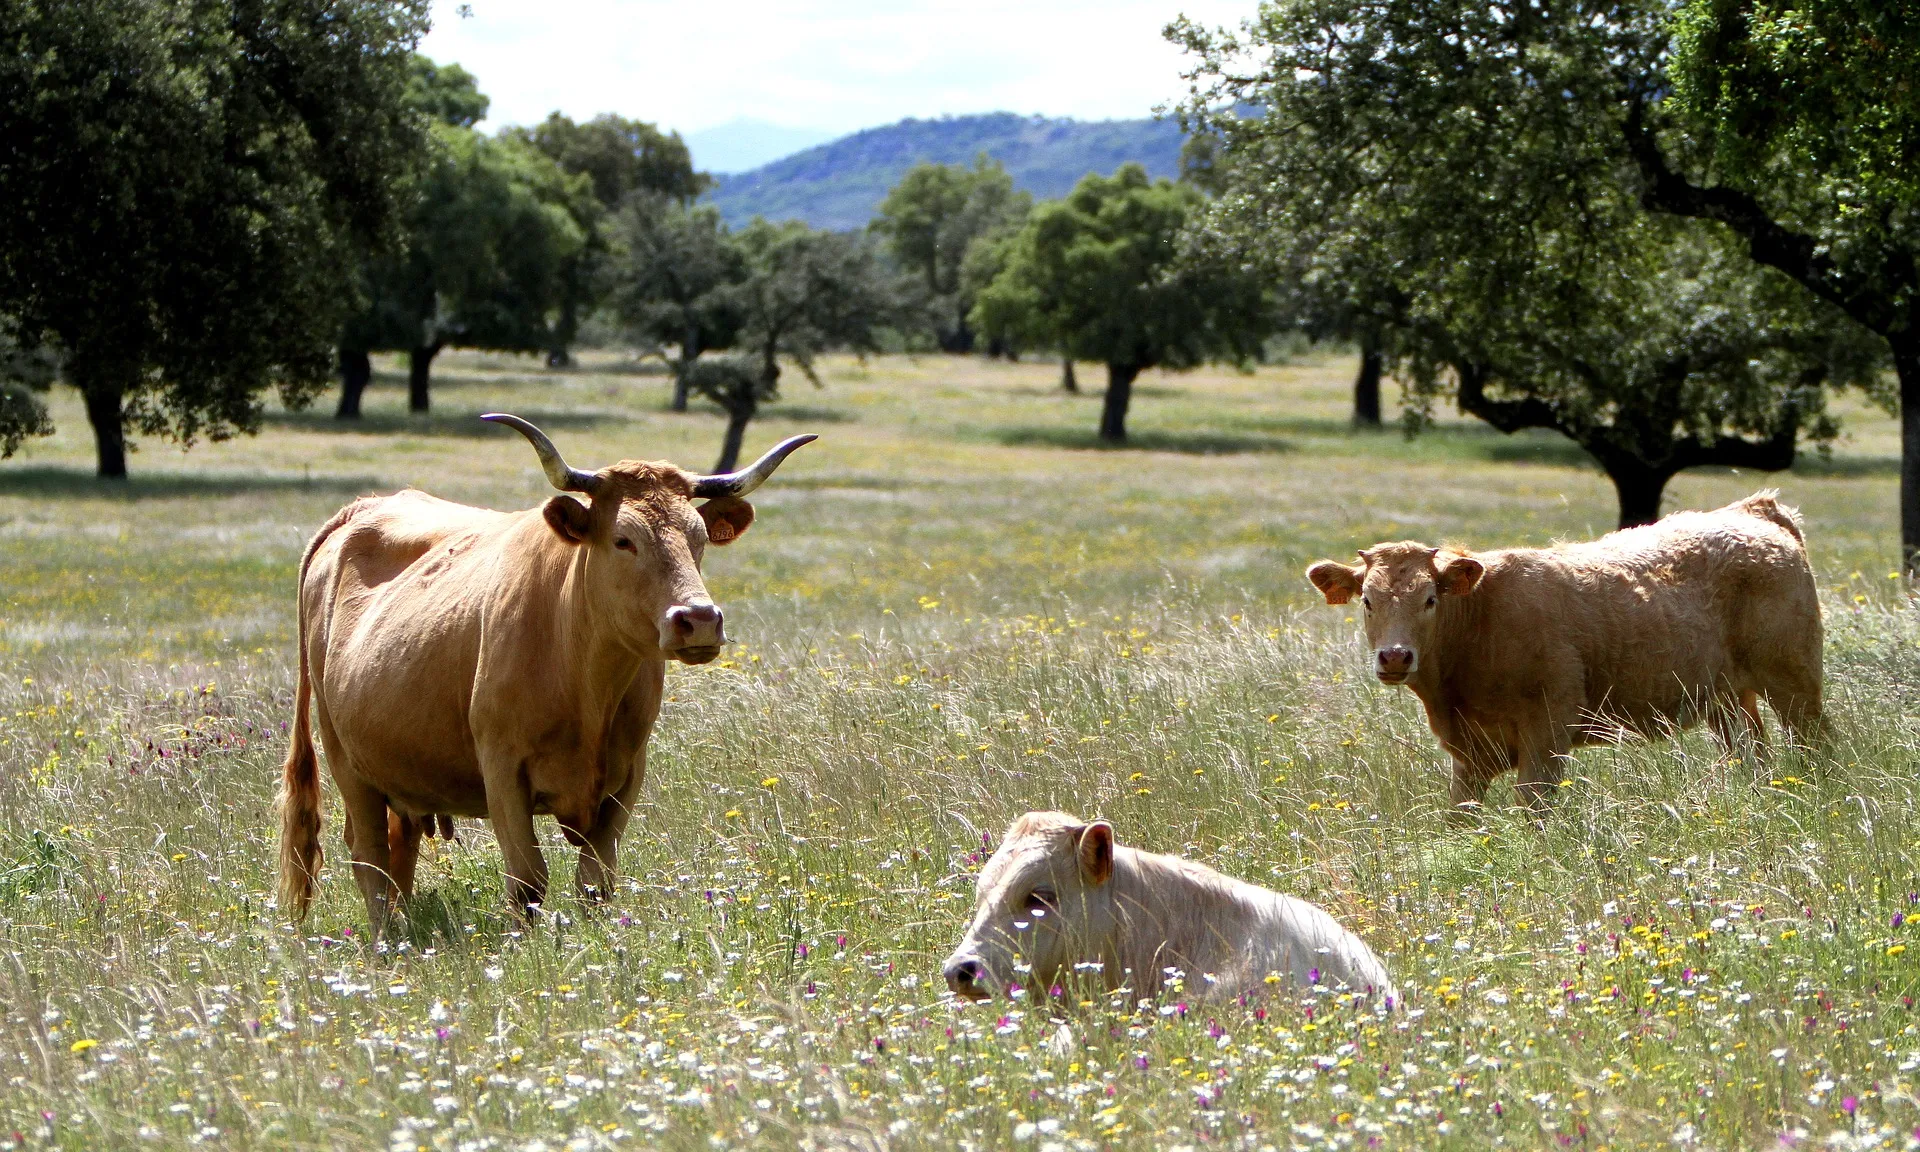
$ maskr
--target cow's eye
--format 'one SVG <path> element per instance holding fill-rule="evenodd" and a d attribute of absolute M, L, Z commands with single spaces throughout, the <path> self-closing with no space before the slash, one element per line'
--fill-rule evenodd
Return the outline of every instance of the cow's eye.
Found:
<path fill-rule="evenodd" d="M 1437 595 L 1430 593 L 1426 601 L 1426 608 L 1431 609 L 1435 607 L 1437 602 Z"/>
<path fill-rule="evenodd" d="M 1363 608 L 1367 611 L 1372 611 L 1373 607 L 1372 603 L 1369 597 L 1363 596 L 1362 598 Z"/>
<path fill-rule="evenodd" d="M 1057 895 L 1049 888 L 1037 888 L 1028 894 L 1023 903 L 1023 911 L 1029 914 L 1044 915 L 1055 910 L 1057 906 Z"/>
<path fill-rule="evenodd" d="M 614 544 L 616 548 L 622 550 L 637 554 L 637 548 L 631 539 L 624 536 L 620 536 L 615 539 Z"/>

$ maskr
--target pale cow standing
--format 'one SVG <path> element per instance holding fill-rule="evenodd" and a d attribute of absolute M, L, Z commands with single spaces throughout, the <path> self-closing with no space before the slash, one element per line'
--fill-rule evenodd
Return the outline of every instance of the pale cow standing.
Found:
<path fill-rule="evenodd" d="M 1797 742 L 1817 735 L 1822 716 L 1822 620 L 1799 515 L 1765 491 L 1717 510 L 1681 512 L 1589 542 L 1484 552 L 1401 541 L 1361 550 L 1359 565 L 1317 562 L 1306 573 L 1331 605 L 1360 598 L 1373 669 L 1382 682 L 1410 687 L 1425 707 L 1430 727 L 1454 762 L 1450 793 L 1457 810 L 1478 808 L 1493 777 L 1514 768 L 1519 798 L 1538 812 L 1561 780 L 1571 748 L 1632 732 L 1652 736 L 1706 719 L 1731 751 L 1761 750 L 1766 737 L 1757 702 L 1764 697 Z"/>
<path fill-rule="evenodd" d="M 1045 991 L 1077 970 L 1096 974 L 1107 990 L 1128 986 L 1138 998 L 1161 994 L 1169 967 L 1181 973 L 1184 999 L 1228 998 L 1266 989 L 1270 980 L 1294 990 L 1318 984 L 1372 995 L 1389 1008 L 1398 1000 L 1386 966 L 1367 944 L 1317 905 L 1223 875 L 1199 862 L 1118 845 L 1106 821 L 1083 822 L 1064 812 L 1030 812 L 1016 819 L 978 877 L 974 913 L 964 938 L 942 966 L 949 987 L 963 999 L 982 999 L 1018 985 Z"/>
<path fill-rule="evenodd" d="M 529 439 L 551 483 L 563 491 L 535 510 L 507 513 L 455 504 L 415 491 L 357 500 L 336 514 L 311 541 L 301 564 L 298 683 L 292 740 L 282 786 L 281 908 L 297 919 L 306 915 L 320 864 L 320 796 L 309 722 L 310 696 L 328 766 L 345 805 L 345 835 L 372 928 L 384 934 L 395 899 L 411 896 L 419 836 L 453 816 L 490 818 L 503 855 L 510 899 L 522 910 L 544 899 L 548 873 L 533 828 L 534 815 L 552 814 L 581 854 L 575 882 L 586 896 L 609 892 L 618 844 L 643 781 L 647 742 L 661 705 L 666 661 L 706 664 L 725 644 L 722 613 L 708 595 L 699 568 L 705 546 L 734 541 L 755 518 L 746 496 L 812 435 L 788 439 L 741 473 L 701 477 L 663 462 L 624 461 L 594 473 L 570 468 L 540 429 L 512 415 L 489 414 Z"/>

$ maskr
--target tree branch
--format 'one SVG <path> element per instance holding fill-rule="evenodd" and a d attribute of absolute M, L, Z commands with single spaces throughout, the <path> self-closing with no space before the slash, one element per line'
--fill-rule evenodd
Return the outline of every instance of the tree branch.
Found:
<path fill-rule="evenodd" d="M 1844 272 L 1814 237 L 1787 227 L 1774 220 L 1752 195 L 1734 188 L 1697 185 L 1672 168 L 1647 122 L 1644 98 L 1638 92 L 1628 96 L 1629 109 L 1623 128 L 1627 150 L 1646 181 L 1640 200 L 1649 211 L 1721 222 L 1747 240 L 1752 259 L 1780 270 L 1869 329 L 1885 337 L 1901 320 L 1893 303 L 1896 292 L 1877 289 L 1867 277 Z M 1903 275 L 1896 261 L 1887 264 L 1895 286 L 1911 286 L 1911 275 Z"/>
<path fill-rule="evenodd" d="M 1772 472 L 1791 468 L 1797 454 L 1797 435 L 1800 421 L 1798 411 L 1790 409 L 1779 428 L 1767 440 L 1757 441 L 1723 435 L 1707 443 L 1691 436 L 1675 441 L 1673 459 L 1676 470 L 1705 465 L 1712 465 Z"/>
<path fill-rule="evenodd" d="M 1455 370 L 1459 379 L 1458 404 L 1461 411 L 1480 419 L 1501 432 L 1509 434 L 1527 428 L 1548 428 L 1571 435 L 1551 405 L 1534 398 L 1510 401 L 1494 400 L 1485 394 L 1485 384 L 1489 371 L 1485 366 L 1474 364 L 1455 364 Z"/>

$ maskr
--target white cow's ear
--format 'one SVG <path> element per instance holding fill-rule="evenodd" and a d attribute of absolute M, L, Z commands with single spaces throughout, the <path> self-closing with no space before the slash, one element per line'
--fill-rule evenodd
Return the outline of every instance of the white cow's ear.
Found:
<path fill-rule="evenodd" d="M 570 543 L 581 543 L 591 534 L 591 510 L 578 500 L 566 495 L 555 495 L 548 500 L 543 508 L 543 516 L 554 532 Z"/>
<path fill-rule="evenodd" d="M 1436 583 L 1442 594 L 1465 595 L 1473 591 L 1484 574 L 1484 565 L 1479 561 L 1470 557 L 1458 555 L 1441 556 L 1436 563 Z"/>
<path fill-rule="evenodd" d="M 1114 841 L 1112 825 L 1105 821 L 1097 821 L 1080 828 L 1076 845 L 1076 855 L 1084 877 L 1089 884 L 1096 886 L 1106 883 L 1112 874 Z"/>
<path fill-rule="evenodd" d="M 1310 566 L 1306 573 L 1307 577 L 1331 605 L 1343 605 L 1358 594 L 1365 569 L 1351 567 L 1332 561 L 1322 561 Z"/>

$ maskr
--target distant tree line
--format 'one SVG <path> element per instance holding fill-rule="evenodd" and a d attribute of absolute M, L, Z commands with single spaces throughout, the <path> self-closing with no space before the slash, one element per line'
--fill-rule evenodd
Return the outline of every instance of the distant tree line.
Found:
<path fill-rule="evenodd" d="M 60 376 L 83 393 L 103 476 L 125 476 L 127 431 L 188 442 L 256 429 L 267 391 L 300 407 L 340 373 L 339 418 L 358 418 L 378 351 L 406 356 L 411 410 L 429 409 L 433 359 L 448 346 L 535 354 L 564 367 L 588 326 L 664 357 L 675 411 L 701 398 L 726 416 L 719 465 L 730 468 L 749 424 L 791 369 L 813 381 L 822 352 L 900 349 L 1060 359 L 1063 388 L 1077 392 L 1076 360 L 1105 365 L 1099 439 L 1124 444 L 1133 387 L 1142 371 L 1255 361 L 1275 333 L 1298 332 L 1356 350 L 1355 424 L 1380 425 L 1382 377 L 1397 380 L 1410 435 L 1447 402 L 1503 431 L 1552 428 L 1581 445 L 1616 484 L 1623 525 L 1655 518 L 1669 477 L 1698 464 L 1777 470 L 1837 434 L 1828 398 L 1851 387 L 1902 414 L 1902 536 L 1909 569 L 1920 555 L 1920 96 L 1920 37 L 1920 11 L 1892 0 L 1630 0 L 1572 7 L 1478 7 L 1453 0 L 1270 0 L 1258 22 L 1232 35 L 1177 20 L 1167 31 L 1194 60 L 1180 179 L 1155 181 L 1136 165 L 1086 177 L 1063 199 L 1035 204 L 995 161 L 913 167 L 859 232 L 836 233 L 758 220 L 736 230 L 699 199 L 708 184 L 677 135 L 616 115 L 481 132 L 488 102 L 469 73 L 419 57 L 425 0 L 290 0 L 182 5 L 0 0 L 0 198 L 0 454 L 51 428 L 42 394 Z"/>

